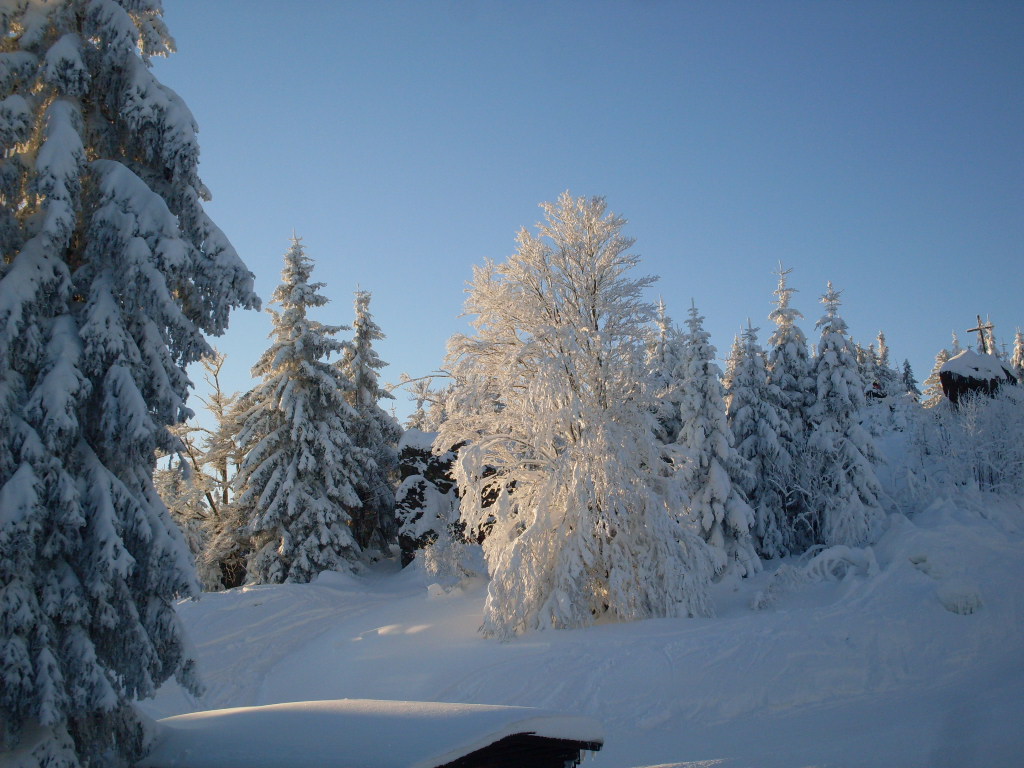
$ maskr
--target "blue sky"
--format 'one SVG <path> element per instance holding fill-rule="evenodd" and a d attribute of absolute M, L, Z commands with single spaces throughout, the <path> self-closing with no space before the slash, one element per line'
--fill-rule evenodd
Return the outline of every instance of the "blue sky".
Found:
<path fill-rule="evenodd" d="M 373 292 L 372 312 L 389 339 L 379 345 L 388 380 L 427 373 L 441 365 L 447 337 L 468 327 L 459 316 L 473 265 L 512 254 L 515 232 L 541 218 L 537 204 L 569 189 L 576 195 L 604 195 L 611 209 L 625 216 L 645 273 L 661 276 L 651 298 L 661 295 L 679 324 L 694 299 L 723 358 L 749 316 L 767 340 L 777 262 L 793 267 L 794 305 L 806 315 L 802 328 L 811 340 L 827 279 L 845 292 L 843 312 L 854 338 L 867 344 L 883 329 L 895 360 L 909 359 L 922 380 L 952 331 L 973 327 L 976 313 L 992 317 L 999 341 L 1010 344 L 1024 313 L 1024 3 L 956 2 L 561 2 L 272 2 L 261 0 L 167 0 L 165 16 L 179 53 L 155 65 L 158 77 L 181 94 L 200 123 L 201 174 L 215 197 L 207 209 L 254 272 L 261 297 L 270 300 L 293 229 L 301 236 L 332 301 L 317 317 L 327 322 L 349 322 L 356 286 Z M 269 315 L 238 312 L 226 337 L 215 342 L 228 356 L 228 387 L 249 388 L 248 370 L 268 343 Z M 400 417 L 411 409 L 401 393 L 396 404 Z"/>

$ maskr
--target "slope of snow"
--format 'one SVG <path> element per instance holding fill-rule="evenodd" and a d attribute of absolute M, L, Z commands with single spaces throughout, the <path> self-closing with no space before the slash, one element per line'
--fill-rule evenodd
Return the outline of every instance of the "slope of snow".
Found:
<path fill-rule="evenodd" d="M 504 644 L 478 636 L 486 585 L 479 581 L 448 592 L 427 583 L 415 565 L 399 573 L 391 563 L 362 575 L 324 574 L 313 584 L 266 586 L 207 594 L 178 608 L 196 648 L 208 692 L 197 702 L 171 684 L 142 706 L 153 718 L 206 709 L 322 699 L 365 698 L 529 706 L 591 717 L 605 726 L 605 749 L 586 760 L 593 768 L 661 765 L 772 766 L 1012 766 L 1024 755 L 1024 596 L 1024 505 L 1017 501 L 977 495 L 935 502 L 910 517 L 889 516 L 886 530 L 872 549 L 829 549 L 808 562 L 773 564 L 751 579 L 715 586 L 716 619 L 666 619 L 528 634 Z"/>

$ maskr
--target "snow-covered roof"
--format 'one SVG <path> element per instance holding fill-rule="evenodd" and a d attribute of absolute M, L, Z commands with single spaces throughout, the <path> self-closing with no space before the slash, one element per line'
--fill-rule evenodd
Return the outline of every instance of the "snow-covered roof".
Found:
<path fill-rule="evenodd" d="M 336 768 L 436 768 L 470 754 L 508 736 L 525 733 L 583 743 L 603 743 L 602 727 L 592 719 L 526 707 L 421 702 L 344 699 L 288 703 L 197 712 L 160 719 L 161 732 L 153 750 L 138 768 Z"/>
<path fill-rule="evenodd" d="M 399 451 L 407 447 L 428 452 L 432 449 L 433 442 L 437 435 L 437 432 L 427 432 L 412 428 L 409 428 L 403 433 L 398 446 Z"/>
<path fill-rule="evenodd" d="M 980 354 L 970 349 L 966 349 L 951 358 L 940 367 L 939 373 L 945 372 L 979 380 L 1004 379 L 1012 374 L 1008 367 L 994 355 L 988 354 Z"/>

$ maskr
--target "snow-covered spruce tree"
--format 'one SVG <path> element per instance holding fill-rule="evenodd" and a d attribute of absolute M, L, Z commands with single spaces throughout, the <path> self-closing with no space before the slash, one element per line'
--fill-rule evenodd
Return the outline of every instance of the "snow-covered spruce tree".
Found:
<path fill-rule="evenodd" d="M 881 491 L 873 466 L 879 455 L 871 437 L 858 423 L 858 412 L 865 406 L 863 380 L 858 372 L 854 350 L 846 334 L 847 326 L 839 314 L 840 294 L 830 283 L 821 300 L 826 312 L 816 324 L 821 333 L 814 364 L 816 398 L 809 410 L 810 428 L 807 447 L 812 488 L 810 513 L 797 521 L 798 527 L 805 527 L 812 542 L 829 546 L 836 545 L 859 546 L 868 542 L 874 526 L 883 515 L 877 498 Z"/>
<path fill-rule="evenodd" d="M 659 300 L 653 334 L 648 344 L 647 359 L 648 378 L 655 397 L 655 432 L 660 442 L 667 444 L 674 442 L 681 426 L 679 406 L 681 397 L 681 375 L 684 352 L 683 336 L 668 315 L 663 301 Z"/>
<path fill-rule="evenodd" d="M 793 269 L 786 269 L 780 264 L 777 272 L 778 286 L 774 294 L 777 298 L 776 308 L 770 312 L 769 318 L 777 326 L 768 340 L 768 383 L 778 390 L 787 426 L 779 432 L 782 447 L 790 459 L 788 476 L 779 479 L 785 492 L 786 518 L 793 527 L 796 520 L 807 515 L 809 486 L 804 458 L 808 423 L 808 409 L 813 402 L 815 389 L 806 337 L 796 322 L 804 316 L 791 305 L 792 294 L 797 290 L 788 286 L 787 279 Z M 798 531 L 792 527 L 793 542 L 798 552 L 804 549 L 812 543 L 798 536 Z"/>
<path fill-rule="evenodd" d="M 399 531 L 395 516 L 395 475 L 398 462 L 397 444 L 401 435 L 401 429 L 396 420 L 379 406 L 380 400 L 395 398 L 380 386 L 378 371 L 385 366 L 373 346 L 374 342 L 386 338 L 369 311 L 371 293 L 359 289 L 355 294 L 355 318 L 353 322 L 354 337 L 352 343 L 345 349 L 340 364 L 342 372 L 354 387 L 346 396 L 359 418 L 350 435 L 355 445 L 363 449 L 367 458 L 354 485 L 361 502 L 359 509 L 353 511 L 353 530 L 359 547 L 386 551 L 389 543 L 396 540 Z"/>
<path fill-rule="evenodd" d="M 788 437 L 789 422 L 781 405 L 781 397 L 778 388 L 768 382 L 765 352 L 758 343 L 757 330 L 749 324 L 735 344 L 730 358 L 726 380 L 727 415 L 737 452 L 749 465 L 749 481 L 743 489 L 754 512 L 753 532 L 759 553 L 768 558 L 785 556 L 793 550 L 792 529 L 786 513 L 786 493 L 784 484 L 791 472 L 792 458 L 785 450 L 791 443 Z"/>
<path fill-rule="evenodd" d="M 603 617 L 626 620 L 657 616 L 706 615 L 710 610 L 706 590 L 712 567 L 705 543 L 670 512 L 655 465 L 661 461 L 651 422 L 651 396 L 643 384 L 645 326 L 655 310 L 640 297 L 653 278 L 629 276 L 639 257 L 626 252 L 633 241 L 620 234 L 626 220 L 607 212 L 603 198 L 574 198 L 565 192 L 556 203 L 543 203 L 545 218 L 536 235 L 521 229 L 516 253 L 500 264 L 490 261 L 475 269 L 466 305 L 476 333 L 449 341 L 449 367 L 459 383 L 448 399 L 448 417 L 434 446 L 450 446 L 469 440 L 459 451 L 455 474 L 462 494 L 462 517 L 469 529 L 480 528 L 493 517 L 493 528 L 483 545 L 491 577 L 483 625 L 484 634 L 505 637 L 537 627 L 581 627 Z"/>
<path fill-rule="evenodd" d="M 925 408 L 933 408 L 946 399 L 939 376 L 939 373 L 942 367 L 951 357 L 950 351 L 944 348 L 936 355 L 936 359 L 931 372 L 923 383 L 924 389 L 922 395 L 922 403 Z"/>
<path fill-rule="evenodd" d="M 258 306 L 249 271 L 201 206 L 208 193 L 197 175 L 198 149 L 193 118 L 180 98 L 153 77 L 148 61 L 173 49 L 157 0 L 57 0 L 53 2 L 5 2 L 0 10 L 0 436 L 0 751 L 20 745 L 35 763 L 48 766 L 95 765 L 133 757 L 140 745 L 140 731 L 132 700 L 150 695 L 172 675 L 191 688 L 195 682 L 172 601 L 196 588 L 186 545 L 151 483 L 156 452 L 174 445 L 167 427 L 188 416 L 186 366 L 210 351 L 203 334 L 221 334 L 233 306 Z"/>
<path fill-rule="evenodd" d="M 334 337 L 346 326 L 330 326 L 308 318 L 307 311 L 328 302 L 319 291 L 324 284 L 310 282 L 314 262 L 306 255 L 300 239 L 293 237 L 291 248 L 285 253 L 282 281 L 271 298 L 281 310 L 267 309 L 273 317 L 272 343 L 252 369 L 252 376 L 263 379 L 243 398 L 246 408 L 236 440 L 244 457 L 235 479 L 235 507 L 240 518 L 246 521 L 252 549 L 247 565 L 248 583 L 308 582 L 320 572 L 352 567 L 360 551 L 350 528 L 352 513 L 361 506 L 356 487 L 369 457 L 351 439 L 358 425 L 358 414 L 345 398 L 354 387 L 337 366 L 326 361 L 327 356 L 344 351 L 346 345 Z"/>
<path fill-rule="evenodd" d="M 721 371 L 715 360 L 716 349 L 710 342 L 710 334 L 703 328 L 703 319 L 693 304 L 686 322 L 688 330 L 685 336 L 685 370 L 682 377 L 682 395 L 680 405 L 681 426 L 677 441 L 686 460 L 680 471 L 684 499 L 692 519 L 696 522 L 703 537 L 711 545 L 716 573 L 722 573 L 730 568 L 743 577 L 761 569 L 751 536 L 755 516 L 745 497 L 744 489 L 752 485 L 751 466 L 736 452 L 726 416 L 725 394 L 721 380 Z"/>

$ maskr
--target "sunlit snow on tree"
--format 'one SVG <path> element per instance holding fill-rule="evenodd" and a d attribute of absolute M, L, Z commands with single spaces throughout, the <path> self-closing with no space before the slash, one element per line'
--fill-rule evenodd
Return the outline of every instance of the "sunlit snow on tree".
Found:
<path fill-rule="evenodd" d="M 466 439 L 455 465 L 464 521 L 471 530 L 495 520 L 484 546 L 491 578 L 483 625 L 484 633 L 503 637 L 539 627 L 577 627 L 605 617 L 619 620 L 705 614 L 710 610 L 705 588 L 711 570 L 705 544 L 667 508 L 665 482 L 652 469 L 661 461 L 652 430 L 652 396 L 643 378 L 645 327 L 655 310 L 640 297 L 653 278 L 630 276 L 639 258 L 627 252 L 633 241 L 620 234 L 626 220 L 607 212 L 604 199 L 573 198 L 565 192 L 556 203 L 542 204 L 545 218 L 536 235 L 521 229 L 516 253 L 500 264 L 490 261 L 475 269 L 466 304 L 476 333 L 450 340 L 448 364 L 458 384 L 447 401 L 448 413 L 435 446 L 457 445 Z M 483 504 L 486 496 L 497 497 L 492 506 Z"/>

